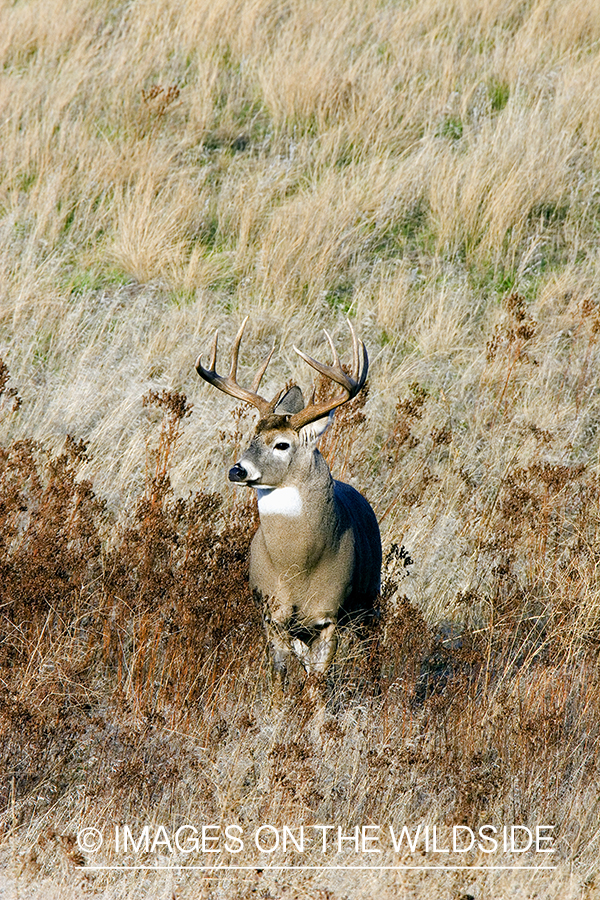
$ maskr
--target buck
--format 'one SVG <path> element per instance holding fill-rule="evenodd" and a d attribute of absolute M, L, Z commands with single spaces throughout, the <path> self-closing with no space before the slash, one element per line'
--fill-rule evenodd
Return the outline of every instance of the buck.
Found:
<path fill-rule="evenodd" d="M 331 337 L 325 332 L 335 360 L 332 366 L 319 362 L 293 347 L 304 362 L 342 388 L 330 399 L 316 403 L 314 390 L 307 406 L 298 385 L 278 391 L 270 402 L 257 393 L 274 349 L 263 359 L 249 390 L 237 384 L 238 355 L 247 317 L 233 342 L 229 376 L 216 374 L 218 330 L 215 334 L 209 367 L 205 369 L 199 356 L 195 369 L 205 381 L 227 394 L 255 407 L 261 415 L 249 446 L 229 472 L 229 481 L 256 489 L 260 524 L 251 544 L 250 567 L 250 587 L 261 601 L 271 656 L 275 693 L 280 697 L 284 689 L 288 662 L 292 653 L 299 659 L 308 675 L 323 676 L 337 651 L 337 626 L 373 617 L 379 590 L 382 552 L 378 523 L 371 506 L 361 494 L 348 484 L 335 480 L 316 445 L 333 418 L 335 410 L 355 397 L 365 385 L 368 368 L 367 351 L 350 324 L 353 347 L 352 374 L 344 372 Z"/>

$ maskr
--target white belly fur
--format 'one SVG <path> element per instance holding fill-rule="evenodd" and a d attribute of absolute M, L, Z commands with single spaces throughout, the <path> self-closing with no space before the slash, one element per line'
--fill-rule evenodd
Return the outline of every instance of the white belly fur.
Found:
<path fill-rule="evenodd" d="M 283 487 L 281 488 L 257 488 L 258 507 L 260 515 L 280 515 L 290 517 L 297 517 L 301 515 L 303 507 L 298 489 L 294 487 Z"/>

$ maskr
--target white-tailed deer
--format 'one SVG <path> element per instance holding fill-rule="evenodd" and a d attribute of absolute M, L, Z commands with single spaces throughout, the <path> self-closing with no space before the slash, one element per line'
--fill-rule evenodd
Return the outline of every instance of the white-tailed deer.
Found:
<path fill-rule="evenodd" d="M 215 335 L 209 368 L 204 368 L 199 357 L 195 367 L 202 378 L 220 390 L 255 407 L 261 415 L 249 447 L 229 472 L 230 481 L 256 488 L 260 524 L 251 546 L 250 585 L 254 593 L 260 595 L 271 652 L 276 694 L 280 695 L 284 686 L 287 664 L 291 652 L 297 656 L 308 674 L 325 674 L 337 649 L 337 625 L 372 617 L 380 587 L 381 545 L 378 525 L 374 512 L 362 495 L 351 486 L 334 479 L 316 444 L 332 419 L 334 410 L 355 397 L 365 384 L 369 362 L 363 342 L 357 339 L 352 326 L 353 363 L 351 376 L 344 371 L 330 336 L 325 332 L 334 356 L 334 365 L 325 365 L 293 348 L 312 367 L 342 388 L 331 400 L 315 402 L 315 391 L 306 407 L 300 387 L 279 391 L 270 402 L 257 393 L 273 351 L 263 360 L 249 390 L 242 387 L 236 381 L 239 350 L 247 318 L 233 341 L 230 375 L 221 376 L 216 372 L 218 331 Z"/>

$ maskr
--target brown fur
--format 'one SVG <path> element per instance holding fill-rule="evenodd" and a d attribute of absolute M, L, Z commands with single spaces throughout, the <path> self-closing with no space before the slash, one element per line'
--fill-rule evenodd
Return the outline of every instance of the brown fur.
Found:
<path fill-rule="evenodd" d="M 291 515 L 259 509 L 261 523 L 251 547 L 250 583 L 254 592 L 262 598 L 278 692 L 282 689 L 289 657 L 293 653 L 300 659 L 308 674 L 324 674 L 331 662 L 337 646 L 337 624 L 373 614 L 380 583 L 381 547 L 377 520 L 367 501 L 353 487 L 333 479 L 326 463 L 315 444 L 318 436 L 309 442 L 288 428 L 270 428 L 259 422 L 255 437 L 232 473 L 247 472 L 245 481 L 261 491 L 260 484 L 295 490 L 301 507 L 299 514 Z M 284 440 L 290 447 L 286 460 L 279 460 L 273 448 Z"/>

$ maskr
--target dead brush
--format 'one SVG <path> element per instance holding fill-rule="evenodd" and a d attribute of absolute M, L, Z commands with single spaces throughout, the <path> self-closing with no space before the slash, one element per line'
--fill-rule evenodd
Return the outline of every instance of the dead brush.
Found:
<path fill-rule="evenodd" d="M 181 92 L 177 84 L 165 87 L 159 84 L 153 84 L 149 88 L 141 90 L 141 103 L 139 115 L 138 130 L 140 136 L 152 135 L 163 121 L 168 110 L 179 98 Z"/>
<path fill-rule="evenodd" d="M 409 385 L 409 397 L 398 399 L 396 406 L 396 418 L 390 434 L 384 442 L 382 450 L 387 456 L 387 462 L 392 468 L 397 464 L 401 452 L 414 449 L 419 445 L 420 440 L 413 432 L 413 425 L 422 418 L 428 395 L 428 391 L 416 381 Z"/>
<path fill-rule="evenodd" d="M 422 616 L 406 597 L 401 594 L 404 580 L 409 574 L 409 570 L 413 562 L 405 547 L 394 543 L 390 547 L 384 559 L 383 575 L 380 604 L 380 612 L 383 632 L 382 636 L 383 656 L 381 661 L 383 677 L 389 682 L 402 673 L 406 673 L 406 664 L 408 660 L 419 659 L 429 646 L 430 637 L 429 630 Z"/>
<path fill-rule="evenodd" d="M 4 652 L 22 654 L 27 658 L 46 629 L 68 629 L 87 606 L 90 586 L 101 574 L 101 545 L 99 525 L 104 516 L 104 504 L 96 498 L 90 482 L 76 478 L 85 448 L 68 437 L 64 452 L 57 457 L 49 457 L 32 442 L 18 442 L 0 453 L 0 503 L 3 539 L 1 545 L 3 582 L 4 618 L 14 629 L 13 637 L 4 646 Z"/>
<path fill-rule="evenodd" d="M 440 481 L 437 472 L 438 458 L 447 454 L 441 449 L 452 443 L 452 426 L 447 422 L 427 428 L 432 398 L 428 389 L 417 381 L 408 385 L 408 396 L 398 398 L 396 405 L 396 414 L 389 434 L 383 439 L 379 464 L 379 476 L 385 478 L 391 489 L 389 492 L 393 498 L 379 515 L 382 522 L 394 511 L 395 516 L 402 516 L 402 511 L 422 505 L 431 490 Z"/>
<path fill-rule="evenodd" d="M 10 817 L 2 822 L 15 828 L 68 789 L 69 774 L 60 761 L 71 756 L 80 744 L 95 688 L 96 639 L 99 631 L 99 601 L 102 570 L 102 545 L 100 534 L 107 520 L 104 505 L 95 495 L 89 482 L 79 478 L 80 466 L 85 457 L 85 446 L 67 437 L 64 452 L 53 458 L 32 441 L 19 441 L 0 451 L 0 605 L 1 609 L 0 678 L 0 760 L 6 776 L 0 789 L 3 809 L 10 809 Z"/>
<path fill-rule="evenodd" d="M 123 525 L 116 526 L 79 470 L 88 461 L 85 445 L 68 437 L 64 452 L 52 458 L 33 442 L 20 441 L 0 451 L 0 551 L 2 634 L 0 645 L 0 757 L 5 773 L 2 800 L 13 805 L 12 821 L 19 824 L 69 790 L 71 776 L 65 760 L 81 758 L 81 734 L 92 729 L 92 743 L 102 742 L 106 706 L 97 699 L 106 690 L 123 717 L 155 722 L 182 721 L 191 713 L 194 721 L 204 720 L 207 728 L 231 706 L 245 708 L 244 697 L 257 690 L 256 675 L 264 648 L 259 616 L 247 589 L 247 555 L 255 524 L 253 511 L 241 505 L 225 511 L 220 496 L 199 493 L 186 499 L 173 499 L 168 472 L 182 423 L 189 411 L 184 395 L 164 394 L 153 397 L 165 414 L 147 478 L 146 490 Z M 116 779 L 134 778 L 149 787 L 155 769 L 164 785 L 167 771 L 160 756 L 136 776 L 134 770 L 117 767 Z M 109 776 L 106 788 L 118 784 Z M 111 538 L 108 548 L 103 538 L 108 532 Z"/>
<path fill-rule="evenodd" d="M 8 408 L 10 403 L 10 412 L 15 412 L 20 408 L 22 401 L 15 387 L 8 387 L 8 383 L 10 376 L 9 370 L 4 360 L 0 358 L 0 410 L 4 411 L 5 407 Z"/>
<path fill-rule="evenodd" d="M 365 431 L 367 420 L 365 409 L 369 395 L 368 383 L 349 405 L 340 407 L 336 412 L 332 425 L 325 433 L 320 443 L 320 450 L 330 466 L 334 467 L 335 477 L 341 480 L 360 469 L 364 462 L 365 450 L 357 452 L 357 448 L 364 446 L 361 437 Z M 315 399 L 318 403 L 331 399 L 335 392 L 335 386 L 324 375 L 318 375 L 315 387 Z M 350 374 L 349 366 L 342 366 L 346 374 Z"/>
<path fill-rule="evenodd" d="M 475 478 L 467 471 L 460 446 L 430 476 L 459 486 L 453 512 L 462 523 L 463 554 L 470 559 L 471 575 L 456 598 L 457 610 L 466 626 L 465 634 L 472 633 L 476 651 L 486 657 L 486 688 L 511 667 L 565 658 L 579 659 L 598 634 L 597 598 L 598 594 L 597 564 L 599 487 L 595 470 L 580 459 L 571 460 L 571 449 L 562 447 L 558 436 L 532 422 L 519 425 L 518 439 L 521 445 L 527 443 L 527 454 L 518 449 L 499 466 L 493 456 L 503 440 L 512 409 L 524 387 L 528 375 L 536 366 L 538 324 L 528 311 L 524 298 L 515 292 L 504 301 L 506 315 L 487 344 L 486 368 L 481 377 L 479 405 L 474 414 L 481 429 L 477 454 L 469 463 L 479 474 Z M 394 431 L 407 446 L 408 423 L 419 420 L 402 402 Z M 420 482 L 404 493 L 405 502 L 422 503 L 424 478 L 427 482 L 428 460 L 423 456 Z M 453 436 L 451 429 L 435 427 L 431 433 L 432 444 L 440 447 Z M 578 378 L 571 388 L 576 397 L 582 390 Z"/>
<path fill-rule="evenodd" d="M 597 556 L 599 509 L 598 479 L 594 467 L 560 445 L 559 436 L 531 422 L 519 432 L 528 454 L 515 452 L 498 463 L 495 456 L 529 374 L 537 367 L 537 324 L 522 297 L 515 293 L 505 301 L 506 317 L 488 344 L 486 369 L 481 377 L 473 424 L 478 436 L 476 453 L 467 457 L 452 423 L 432 422 L 431 401 L 426 392 L 414 391 L 398 402 L 396 418 L 387 441 L 381 467 L 392 482 L 394 468 L 399 465 L 405 482 L 394 493 L 388 512 L 426 508 L 433 484 L 456 490 L 450 510 L 460 529 L 452 557 L 469 559 L 470 574 L 447 621 L 429 628 L 414 605 L 406 600 L 396 574 L 392 572 L 392 594 L 384 584 L 382 607 L 383 634 L 382 671 L 388 680 L 383 712 L 386 733 L 393 733 L 393 720 L 406 722 L 406 715 L 419 717 L 424 743 L 411 764 L 425 773 L 431 760 L 427 742 L 432 741 L 449 790 L 440 782 L 446 814 L 453 821 L 476 819 L 502 800 L 512 773 L 540 765 L 540 788 L 531 784 L 531 804 L 522 806 L 522 815 L 532 815 L 537 803 L 550 804 L 550 794 L 562 778 L 568 790 L 577 790 L 591 770 L 591 745 L 577 746 L 573 767 L 561 757 L 561 740 L 573 741 L 586 715 L 576 682 L 585 679 L 588 710 L 598 706 L 598 693 L 589 681 L 599 643 Z M 579 396 L 585 388 L 573 374 L 573 391 Z M 511 746 L 518 746 L 518 763 L 511 757 Z M 442 454 L 450 440 L 452 453 Z"/>
<path fill-rule="evenodd" d="M 490 517 L 487 539 L 480 544 L 480 558 L 490 575 L 488 602 L 490 638 L 499 647 L 504 660 L 556 659 L 565 654 L 579 656 L 589 642 L 598 639 L 599 619 L 593 612 L 600 586 L 597 575 L 598 513 L 600 498 L 597 476 L 583 464 L 568 465 L 534 461 L 526 467 L 516 466 L 505 474 L 493 512 Z"/>
<path fill-rule="evenodd" d="M 486 347 L 486 354 L 488 365 L 487 375 L 494 381 L 500 379 L 500 388 L 489 425 L 492 429 L 496 422 L 502 420 L 513 405 L 523 374 L 520 370 L 528 365 L 537 366 L 538 362 L 533 353 L 533 344 L 539 324 L 527 312 L 526 300 L 519 293 L 514 292 L 504 299 L 506 317 L 496 328 Z"/>
<path fill-rule="evenodd" d="M 247 560 L 250 541 L 256 527 L 253 509 L 239 504 L 229 516 L 218 495 L 198 493 L 186 499 L 173 499 L 168 470 L 181 434 L 181 424 L 191 411 L 184 396 L 173 392 L 147 395 L 143 402 L 156 404 L 164 413 L 156 448 L 149 451 L 145 492 L 107 557 L 104 585 L 107 605 L 105 648 L 117 665 L 121 690 L 136 697 L 144 709 L 155 712 L 167 702 L 182 711 L 200 700 L 210 706 L 210 696 L 234 682 L 236 673 L 248 660 L 239 650 L 245 635 L 251 644 L 256 638 L 255 631 L 260 621 L 247 587 Z M 232 650 L 237 641 L 238 653 Z"/>

